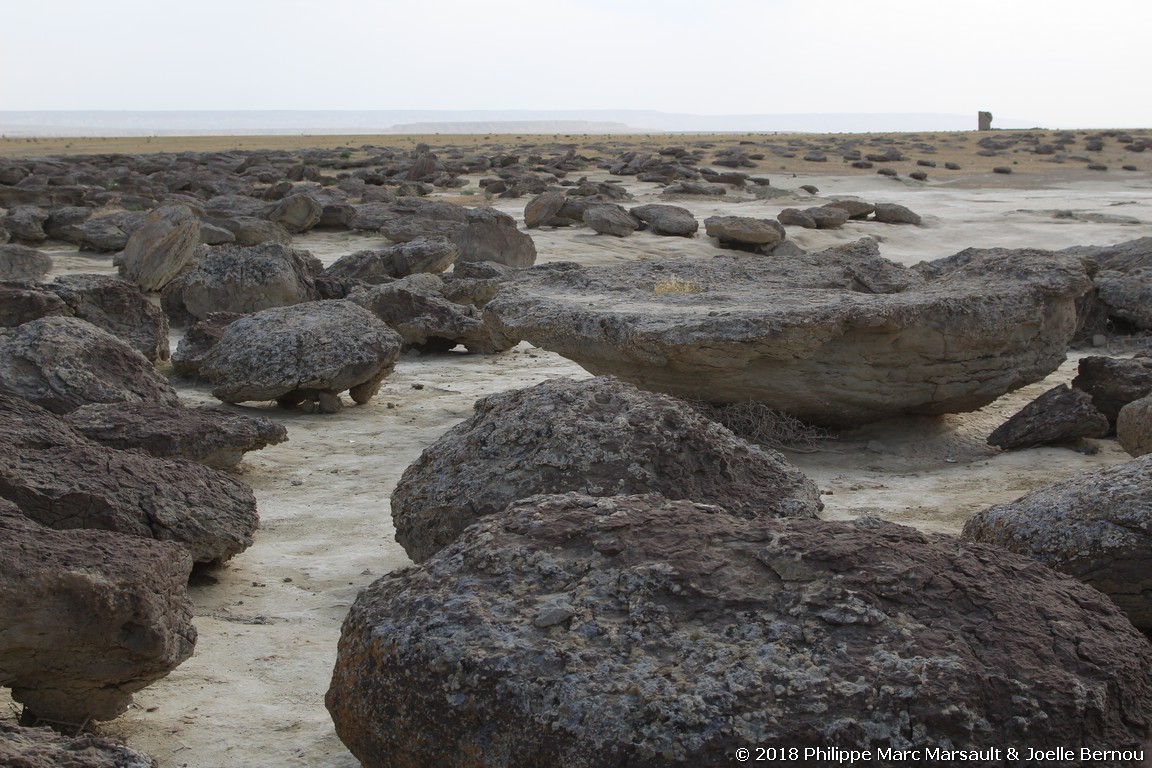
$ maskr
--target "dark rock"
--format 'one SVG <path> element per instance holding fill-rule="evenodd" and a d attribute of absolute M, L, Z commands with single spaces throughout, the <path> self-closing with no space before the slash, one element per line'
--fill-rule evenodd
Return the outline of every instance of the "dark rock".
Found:
<path fill-rule="evenodd" d="M 831 207 L 824 206 L 820 207 L 814 207 L 806 209 L 805 212 L 814 222 L 817 228 L 822 229 L 834 229 L 839 228 L 848 221 L 849 217 L 848 211 L 837 207 Z"/>
<path fill-rule="evenodd" d="M 814 218 L 805 211 L 795 208 L 784 208 L 777 215 L 777 220 L 782 224 L 786 226 L 799 226 L 803 228 L 812 229 L 817 228 L 817 224 Z"/>
<path fill-rule="evenodd" d="M 1111 424 L 1115 424 L 1122 408 L 1129 403 L 1152 394 L 1152 359 L 1142 358 L 1113 358 L 1101 356 L 1089 356 L 1081 359 L 1078 365 L 1078 373 L 1072 382 L 1072 386 L 1089 394 L 1096 409 L 1106 417 Z"/>
<path fill-rule="evenodd" d="M 135 286 L 111 276 L 95 274 L 70 274 L 59 276 L 54 282 L 43 285 L 43 289 L 57 295 L 67 306 L 70 314 L 120 338 L 151 362 L 166 360 L 170 357 L 168 320 L 161 309 L 147 299 Z"/>
<path fill-rule="evenodd" d="M 714 216 L 704 219 L 705 228 L 707 236 L 717 238 L 720 247 L 757 252 L 767 252 L 781 243 L 787 237 L 784 228 L 780 223 L 773 220 L 734 216 Z"/>
<path fill-rule="evenodd" d="M 340 738 L 364 765 L 450 765 L 467 753 L 470 765 L 524 768 L 539 766 L 717 766 L 731 763 L 738 745 L 775 744 L 800 749 L 987 749 L 1011 744 L 1018 749 L 1135 747 L 1149 738 L 1152 702 L 1152 646 L 1099 592 L 1011 553 L 868 518 L 847 522 L 800 519 L 738 519 L 717 507 L 648 496 L 597 499 L 572 495 L 528 498 L 480 521 L 422 567 L 395 570 L 360 593 L 345 622 L 326 703 Z"/>
<path fill-rule="evenodd" d="M 451 543 L 463 529 L 484 515 L 498 512 L 514 500 L 539 493 L 578 492 L 598 496 L 651 492 L 708 503 L 725 504 L 741 518 L 763 515 L 812 517 L 822 508 L 817 487 L 778 453 L 751 445 L 675 398 L 643 391 L 613 379 L 598 378 L 579 381 L 556 379 L 530 388 L 493 395 L 476 401 L 474 415 L 445 434 L 405 471 L 391 497 L 391 507 L 397 540 L 417 563 Z"/>
<path fill-rule="evenodd" d="M 178 402 L 178 395 L 146 358 L 122 340 L 88 322 L 74 317 L 53 316 L 36 319 L 12 329 L 0 329 L 0 393 L 22 397 L 56 413 L 64 413 L 86 404 L 118 402 L 156 402 L 174 404 Z"/>
<path fill-rule="evenodd" d="M 153 403 L 118 403 L 83 406 L 65 415 L 66 422 L 91 441 L 122 450 L 138 449 L 158 458 L 179 458 L 191 460 L 218 469 L 231 469 L 241 461 L 244 453 L 284 442 L 289 438 L 283 426 L 263 418 L 247 416 L 222 407 L 214 406 L 191 408 Z"/>
<path fill-rule="evenodd" d="M 56 530 L 97 529 L 181 544 L 196 562 L 215 562 L 225 560 L 249 547 L 258 524 L 255 497 L 247 486 L 223 473 L 186 460 L 156 458 L 142 454 L 110 448 L 89 441 L 60 418 L 23 399 L 0 395 L 6 428 L 0 432 L 0 446 L 7 460 L 0 464 L 0 496 L 16 504 L 27 517 Z"/>
<path fill-rule="evenodd" d="M 218 342 L 226 329 L 230 324 L 245 315 L 238 313 L 209 313 L 205 318 L 197 321 L 190 325 L 178 344 L 176 350 L 172 355 L 173 372 L 180 376 L 199 376 L 200 366 L 203 355 Z"/>
<path fill-rule="evenodd" d="M 106 215 L 89 219 L 79 224 L 69 225 L 63 228 L 63 234 L 66 240 L 75 244 L 82 250 L 88 250 L 98 252 L 117 252 L 125 249 L 132 232 L 143 224 L 147 215 L 140 212 L 126 212 Z"/>
<path fill-rule="evenodd" d="M 289 408 L 307 400 L 316 401 L 324 413 L 340 409 L 339 393 L 347 390 L 358 405 L 368 402 L 397 362 L 401 347 L 401 338 L 370 312 L 347 300 L 310 302 L 264 310 L 237 320 L 229 325 L 218 342 L 201 357 L 200 373 L 213 383 L 212 395 L 228 403 L 272 399 Z"/>
<path fill-rule="evenodd" d="M 849 220 L 863 220 L 875 212 L 875 205 L 863 201 L 851 199 L 840 199 L 826 204 L 825 207 L 839 208 L 847 212 Z"/>
<path fill-rule="evenodd" d="M 1152 576 L 1147 567 L 1152 551 L 1152 456 L 1144 456 L 1128 462 L 1080 474 L 1066 480 L 1040 488 L 1014 501 L 990 507 L 975 515 L 963 528 L 964 539 L 988 543 L 1034 558 L 1048 566 L 1087 583 L 1110 597 L 1139 629 L 1152 630 Z"/>
<path fill-rule="evenodd" d="M 1049 390 L 1026 406 L 994 431 L 987 439 L 988 444 L 1006 449 L 1028 448 L 1053 443 L 1068 442 L 1087 437 L 1102 437 L 1108 434 L 1111 428 L 1108 419 L 1096 409 L 1089 394 L 1078 389 L 1071 389 L 1064 383 Z"/>
<path fill-rule="evenodd" d="M 47 290 L 42 284 L 31 281 L 1 281 L 0 286 L 0 327 L 13 328 L 35 319 L 50 316 L 71 316 L 71 311 L 57 295 Z"/>
<path fill-rule="evenodd" d="M 47 239 L 47 235 L 43 227 L 49 216 L 48 212 L 36 206 L 26 205 L 19 205 L 12 208 L 0 220 L 0 224 L 9 232 L 12 239 L 22 243 L 40 243 Z"/>
<path fill-rule="evenodd" d="M 6 618 L 0 636 L 0 684 L 11 688 L 14 699 L 40 718 L 70 723 L 113 719 L 127 708 L 133 693 L 163 677 L 192 655 L 197 633 L 192 624 L 193 609 L 185 588 L 193 563 L 186 550 L 169 542 L 148 541 L 107 531 L 55 531 L 32 521 L 10 502 L 0 499 L 0 536 L 5 554 L 0 560 L 0 613 Z M 14 747 L 9 727 L 0 722 L 0 763 L 11 766 L 35 765 L 22 762 L 8 762 L 4 753 Z M 58 762 L 50 765 L 79 765 L 83 762 Z"/>
<path fill-rule="evenodd" d="M 876 203 L 873 215 L 875 221 L 883 223 L 921 225 L 921 217 L 904 206 L 892 203 Z"/>
<path fill-rule="evenodd" d="M 50 256 L 33 248 L 17 244 L 1 244 L 0 249 L 0 280 L 22 280 L 27 279 L 36 280 L 40 279 L 53 269 L 53 262 Z"/>
<path fill-rule="evenodd" d="M 459 256 L 459 249 L 456 244 L 442 237 L 432 238 L 420 238 L 377 251 L 360 251 L 340 258 L 324 271 L 324 276 L 353 278 L 367 282 L 381 282 L 381 278 L 398 278 L 417 273 L 441 273 L 453 265 Z"/>
<path fill-rule="evenodd" d="M 699 223 L 690 211 L 682 207 L 660 204 L 648 204 L 631 208 L 629 212 L 638 219 L 648 225 L 649 231 L 657 235 L 691 237 L 695 235 L 699 228 Z"/>

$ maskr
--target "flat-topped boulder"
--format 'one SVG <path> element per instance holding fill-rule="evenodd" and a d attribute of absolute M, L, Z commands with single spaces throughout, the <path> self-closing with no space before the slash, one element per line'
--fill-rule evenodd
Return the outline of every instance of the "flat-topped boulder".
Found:
<path fill-rule="evenodd" d="M 498 512 L 514 500 L 536 494 L 574 491 L 597 496 L 657 492 L 669 497 L 723 505 L 739 516 L 763 515 L 813 517 L 823 507 L 815 484 L 776 452 L 751 445 L 674 397 L 644 391 L 610 377 L 581 380 L 556 379 L 528 388 L 491 395 L 475 402 L 475 415 L 448 431 L 405 470 L 390 499 L 397 540 L 417 563 L 450 543 L 466 526 L 485 515 Z"/>
<path fill-rule="evenodd" d="M 368 310 L 346 299 L 310 302 L 268 309 L 239 319 L 227 326 L 220 338 L 200 359 L 199 373 L 213 383 L 212 395 L 229 403 L 275 399 L 282 407 L 291 407 L 309 400 L 319 403 L 320 410 L 330 412 L 340 408 L 339 393 L 347 390 L 356 403 L 368 402 L 395 365 L 401 350 L 401 337 Z"/>
<path fill-rule="evenodd" d="M 159 679 L 192 655 L 197 633 L 192 624 L 193 608 L 185 590 L 193 563 L 185 549 L 168 542 L 150 541 L 108 531 L 56 531 L 35 523 L 9 502 L 0 498 L 0 541 L 4 541 L 0 569 L 0 615 L 4 615 L 4 628 L 0 635 L 0 685 L 12 688 L 12 697 L 39 718 L 80 724 L 90 718 L 107 721 L 124 712 L 134 693 Z M 4 733 L 0 730 L 0 765 L 25 765 L 3 760 Z"/>
<path fill-rule="evenodd" d="M 999 251 L 978 254 L 961 264 L 947 264 L 929 277 L 880 257 L 875 241 L 866 239 L 816 253 L 795 253 L 787 258 L 730 256 L 711 259 L 642 261 L 607 267 L 584 268 L 567 262 L 542 265 L 517 275 L 484 309 L 496 333 L 555 351 L 595 374 L 611 374 L 643 388 L 717 402 L 759 401 L 808 421 L 831 425 L 858 424 L 900 414 L 939 414 L 974 410 L 1055 370 L 1065 358 L 1066 347 L 1077 327 L 1076 299 L 1091 287 L 1081 258 L 1035 250 Z"/>
<path fill-rule="evenodd" d="M 1152 733 L 1152 644 L 1098 591 L 1016 554 L 866 517 L 850 522 L 787 518 L 739 519 L 717 506 L 645 496 L 599 498 L 571 494 L 525 498 L 467 528 L 453 544 L 418 567 L 397 569 L 360 592 L 345 621 L 326 703 L 340 738 L 364 765 L 454 765 L 466 753 L 469 765 L 508 768 L 622 766 L 712 766 L 736 764 L 738 746 L 786 745 L 790 748 L 987 750 L 995 747 L 1137 749 Z"/>

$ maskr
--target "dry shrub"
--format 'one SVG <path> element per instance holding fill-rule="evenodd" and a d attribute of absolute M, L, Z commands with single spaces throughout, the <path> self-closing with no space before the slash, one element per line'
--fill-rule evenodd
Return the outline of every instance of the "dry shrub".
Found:
<path fill-rule="evenodd" d="M 657 295 L 673 293 L 698 293 L 702 290 L 699 285 L 693 281 L 682 279 L 676 276 L 672 276 L 668 278 L 658 281 L 654 284 L 653 291 Z"/>
<path fill-rule="evenodd" d="M 772 409 L 764 403 L 752 401 L 730 404 L 716 404 L 685 397 L 687 403 L 707 418 L 719 423 L 746 440 L 771 449 L 808 453 L 817 451 L 819 441 L 834 438 L 826 429 L 808 424 L 789 414 Z"/>

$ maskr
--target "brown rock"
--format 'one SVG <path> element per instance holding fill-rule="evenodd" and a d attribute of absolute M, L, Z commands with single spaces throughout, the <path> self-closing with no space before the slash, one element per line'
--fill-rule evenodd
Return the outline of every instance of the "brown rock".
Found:
<path fill-rule="evenodd" d="M 1123 449 L 1131 455 L 1137 457 L 1152 453 L 1152 395 L 1127 404 L 1121 408 L 1116 424 L 1116 431 L 1117 439 Z"/>

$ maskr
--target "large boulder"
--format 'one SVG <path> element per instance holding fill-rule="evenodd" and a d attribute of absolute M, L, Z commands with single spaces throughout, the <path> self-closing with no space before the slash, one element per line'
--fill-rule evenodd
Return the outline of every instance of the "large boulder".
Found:
<path fill-rule="evenodd" d="M 1098 292 L 1099 300 L 1108 308 L 1109 316 L 1131 322 L 1137 329 L 1152 330 L 1152 267 L 1144 267 L 1125 272 L 1107 271 L 1098 273 L 1094 279 Z"/>
<path fill-rule="evenodd" d="M 18 205 L 10 208 L 0 220 L 0 224 L 8 231 L 13 239 L 23 243 L 40 243 L 47 239 L 47 235 L 43 227 L 49 216 L 48 212 L 35 205 Z"/>
<path fill-rule="evenodd" d="M 0 721 L 0 765 L 11 766 L 15 768 L 158 768 L 156 761 L 143 753 L 116 743 L 108 738 L 85 733 L 74 736 L 65 736 L 49 727 L 27 727 Z"/>
<path fill-rule="evenodd" d="M 1077 375 L 1072 382 L 1072 386 L 1089 394 L 1095 407 L 1114 425 L 1118 418 L 1121 409 L 1129 403 L 1152 394 L 1152 358 L 1115 358 L 1103 356 L 1086 356 L 1079 361 Z"/>
<path fill-rule="evenodd" d="M 670 497 L 724 505 L 737 515 L 814 516 L 822 507 L 817 487 L 778 453 L 751 445 L 675 398 L 643 391 L 614 379 L 598 378 L 577 381 L 557 379 L 526 389 L 508 391 L 477 400 L 474 415 L 447 432 L 404 472 L 391 497 L 391 509 L 397 540 L 417 563 L 449 544 L 469 523 L 501 510 L 516 499 L 540 493 L 578 492 L 598 496 L 654 492 Z"/>
<path fill-rule="evenodd" d="M 251 545 L 258 521 L 255 497 L 249 487 L 223 473 L 184 459 L 161 459 L 130 451 L 117 450 L 90 441 L 56 415 L 20 398 L 0 396 L 4 422 L 0 435 L 0 451 L 6 458 L 0 465 L 0 497 L 16 503 L 27 516 L 48 527 L 59 529 L 101 529 L 181 544 L 197 562 L 224 561 Z"/>
<path fill-rule="evenodd" d="M 273 206 L 265 215 L 269 220 L 281 225 L 290 233 L 294 234 L 306 232 L 319 224 L 324 212 L 324 206 L 310 195 L 305 193 L 297 193 L 286 196 Z"/>
<path fill-rule="evenodd" d="M 160 207 L 149 213 L 142 226 L 134 231 L 129 237 L 119 261 L 119 271 L 121 276 L 144 291 L 152 292 L 160 290 L 195 261 L 201 241 L 201 221 L 188 206 L 178 204 Z"/>
<path fill-rule="evenodd" d="M 95 274 L 70 274 L 57 277 L 55 281 L 44 285 L 44 289 L 53 292 L 63 300 L 73 316 L 86 321 L 122 339 L 152 363 L 170 358 L 169 322 L 162 310 L 142 294 L 139 289 L 129 283 L 111 276 Z"/>
<path fill-rule="evenodd" d="M 170 284 L 165 293 L 165 301 L 175 315 L 180 308 L 195 318 L 203 318 L 214 312 L 251 313 L 274 307 L 282 307 L 318 299 L 313 277 L 315 268 L 310 254 L 276 243 L 265 243 L 257 246 L 246 247 L 225 245 L 209 249 L 192 269 Z"/>
<path fill-rule="evenodd" d="M 235 467 L 247 452 L 284 442 L 288 439 L 286 427 L 264 418 L 248 416 L 220 406 L 207 406 L 191 408 L 154 403 L 116 403 L 83 406 L 65 415 L 66 421 L 81 434 L 92 441 L 123 450 L 137 449 L 155 457 L 189 459 L 217 469 L 229 469 Z"/>
<path fill-rule="evenodd" d="M 980 511 L 964 525 L 964 539 L 994 544 L 1035 559 L 1052 568 L 1082 580 L 1108 595 L 1129 617 L 1134 625 L 1146 631 L 1152 630 L 1152 575 L 1147 566 L 1152 557 L 1152 456 L 1146 455 L 1128 462 L 1080 474 L 1063 481 L 1039 488 L 1016 500 Z"/>
<path fill-rule="evenodd" d="M 396 364 L 401 348 L 401 337 L 369 311 L 347 300 L 310 302 L 265 310 L 232 322 L 215 345 L 201 358 L 200 373 L 214 384 L 212 394 L 226 403 L 274 399 L 287 408 L 308 400 L 319 402 L 320 410 L 330 412 L 340 408 L 339 392 L 347 390 L 356 403 L 367 403 Z"/>
<path fill-rule="evenodd" d="M 27 246 L 15 244 L 1 244 L 0 249 L 0 280 L 39 280 L 53 269 L 53 262 L 50 256 L 36 249 Z"/>
<path fill-rule="evenodd" d="M 419 273 L 441 273 L 453 265 L 460 253 L 457 245 L 443 237 L 425 238 L 421 237 L 380 250 L 362 250 L 341 257 L 323 271 L 324 277 L 349 278 L 375 283 Z"/>
<path fill-rule="evenodd" d="M 453 240 L 459 249 L 458 262 L 493 262 L 516 268 L 532 267 L 537 257 L 535 243 L 530 235 L 519 231 L 512 217 L 495 210 L 479 208 L 467 211 L 467 224 L 453 235 Z"/>
<path fill-rule="evenodd" d="M 1122 448 L 1132 456 L 1141 456 L 1152 453 L 1152 395 L 1130 402 L 1121 408 L 1116 424 L 1116 437 Z"/>
<path fill-rule="evenodd" d="M 738 250 L 758 252 L 767 252 L 779 245 L 787 237 L 784 228 L 779 222 L 772 220 L 738 216 L 712 216 L 704 220 L 706 235 L 717 239 L 720 247 Z"/>
<path fill-rule="evenodd" d="M 591 205 L 586 208 L 583 215 L 584 223 L 598 234 L 605 234 L 623 238 L 640 228 L 641 222 L 620 205 L 612 203 Z"/>
<path fill-rule="evenodd" d="M 352 292 L 347 299 L 369 310 L 399 334 L 405 346 L 427 352 L 447 351 L 462 344 L 471 352 L 490 354 L 506 350 L 508 346 L 502 345 L 493 339 L 491 330 L 484 322 L 480 310 L 469 304 L 459 304 L 444 297 L 444 282 L 439 276 L 422 274 L 409 276 L 383 285 L 366 287 Z"/>
<path fill-rule="evenodd" d="M 13 328 L 35 319 L 48 316 L 71 316 L 71 310 L 56 294 L 46 289 L 44 285 L 31 280 L 0 281 L 0 327 Z"/>
<path fill-rule="evenodd" d="M 695 235 L 699 228 L 699 223 L 691 212 L 684 208 L 677 206 L 662 204 L 647 204 L 631 208 L 629 212 L 638 219 L 646 224 L 650 232 L 657 235 L 691 237 Z"/>
<path fill-rule="evenodd" d="M 12 329 L 0 328 L 0 393 L 23 397 L 57 413 L 63 413 L 89 403 L 140 402 L 179 403 L 178 394 L 144 356 L 119 338 L 79 318 L 60 316 L 39 318 Z"/>
<path fill-rule="evenodd" d="M 595 498 L 572 494 L 525 499 L 472 525 L 452 545 L 419 567 L 395 570 L 360 593 L 345 620 L 327 703 L 339 736 L 363 765 L 449 765 L 468 755 L 468 765 L 525 768 L 542 766 L 724 766 L 754 747 L 887 751 L 896 755 L 875 764 L 896 764 L 906 750 L 964 750 L 1080 748 L 1136 749 L 1152 735 L 1152 646 L 1102 593 L 1012 553 L 865 517 L 853 522 L 735 517 L 718 507 L 652 496 Z"/>
<path fill-rule="evenodd" d="M 1077 326 L 1075 299 L 1091 286 L 1080 258 L 1032 250 L 983 255 L 927 281 L 914 271 L 879 257 L 874 240 L 783 259 L 730 258 L 641 261 L 609 267 L 582 268 L 571 264 L 544 265 L 521 273 L 485 307 L 486 317 L 497 333 L 560 353 L 595 374 L 612 374 L 641 387 L 716 402 L 759 401 L 808 421 L 833 425 L 857 424 L 900 414 L 937 414 L 972 410 L 1052 372 L 1065 358 L 1066 346 Z M 673 278 L 695 290 L 660 291 Z"/>
<path fill-rule="evenodd" d="M 1087 437 L 1102 437 L 1108 434 L 1111 428 L 1107 418 L 1096 409 L 1089 394 L 1077 389 L 1070 388 L 1065 384 L 1061 384 L 1044 393 L 998 427 L 987 439 L 988 444 L 1006 449 L 1028 448 L 1053 443 L 1067 442 Z"/>
<path fill-rule="evenodd" d="M 12 697 L 41 719 L 80 724 L 90 719 L 109 720 L 121 714 L 131 701 L 133 693 L 163 677 L 192 655 L 197 633 L 192 624 L 193 608 L 185 590 L 193 562 L 183 548 L 167 542 L 149 541 L 106 531 L 55 531 L 26 518 L 12 503 L 0 500 L 0 615 L 4 615 L 4 628 L 0 635 L 0 685 L 12 688 Z M 16 766 L 24 763 L 4 761 L 0 744 L 0 763 Z"/>

